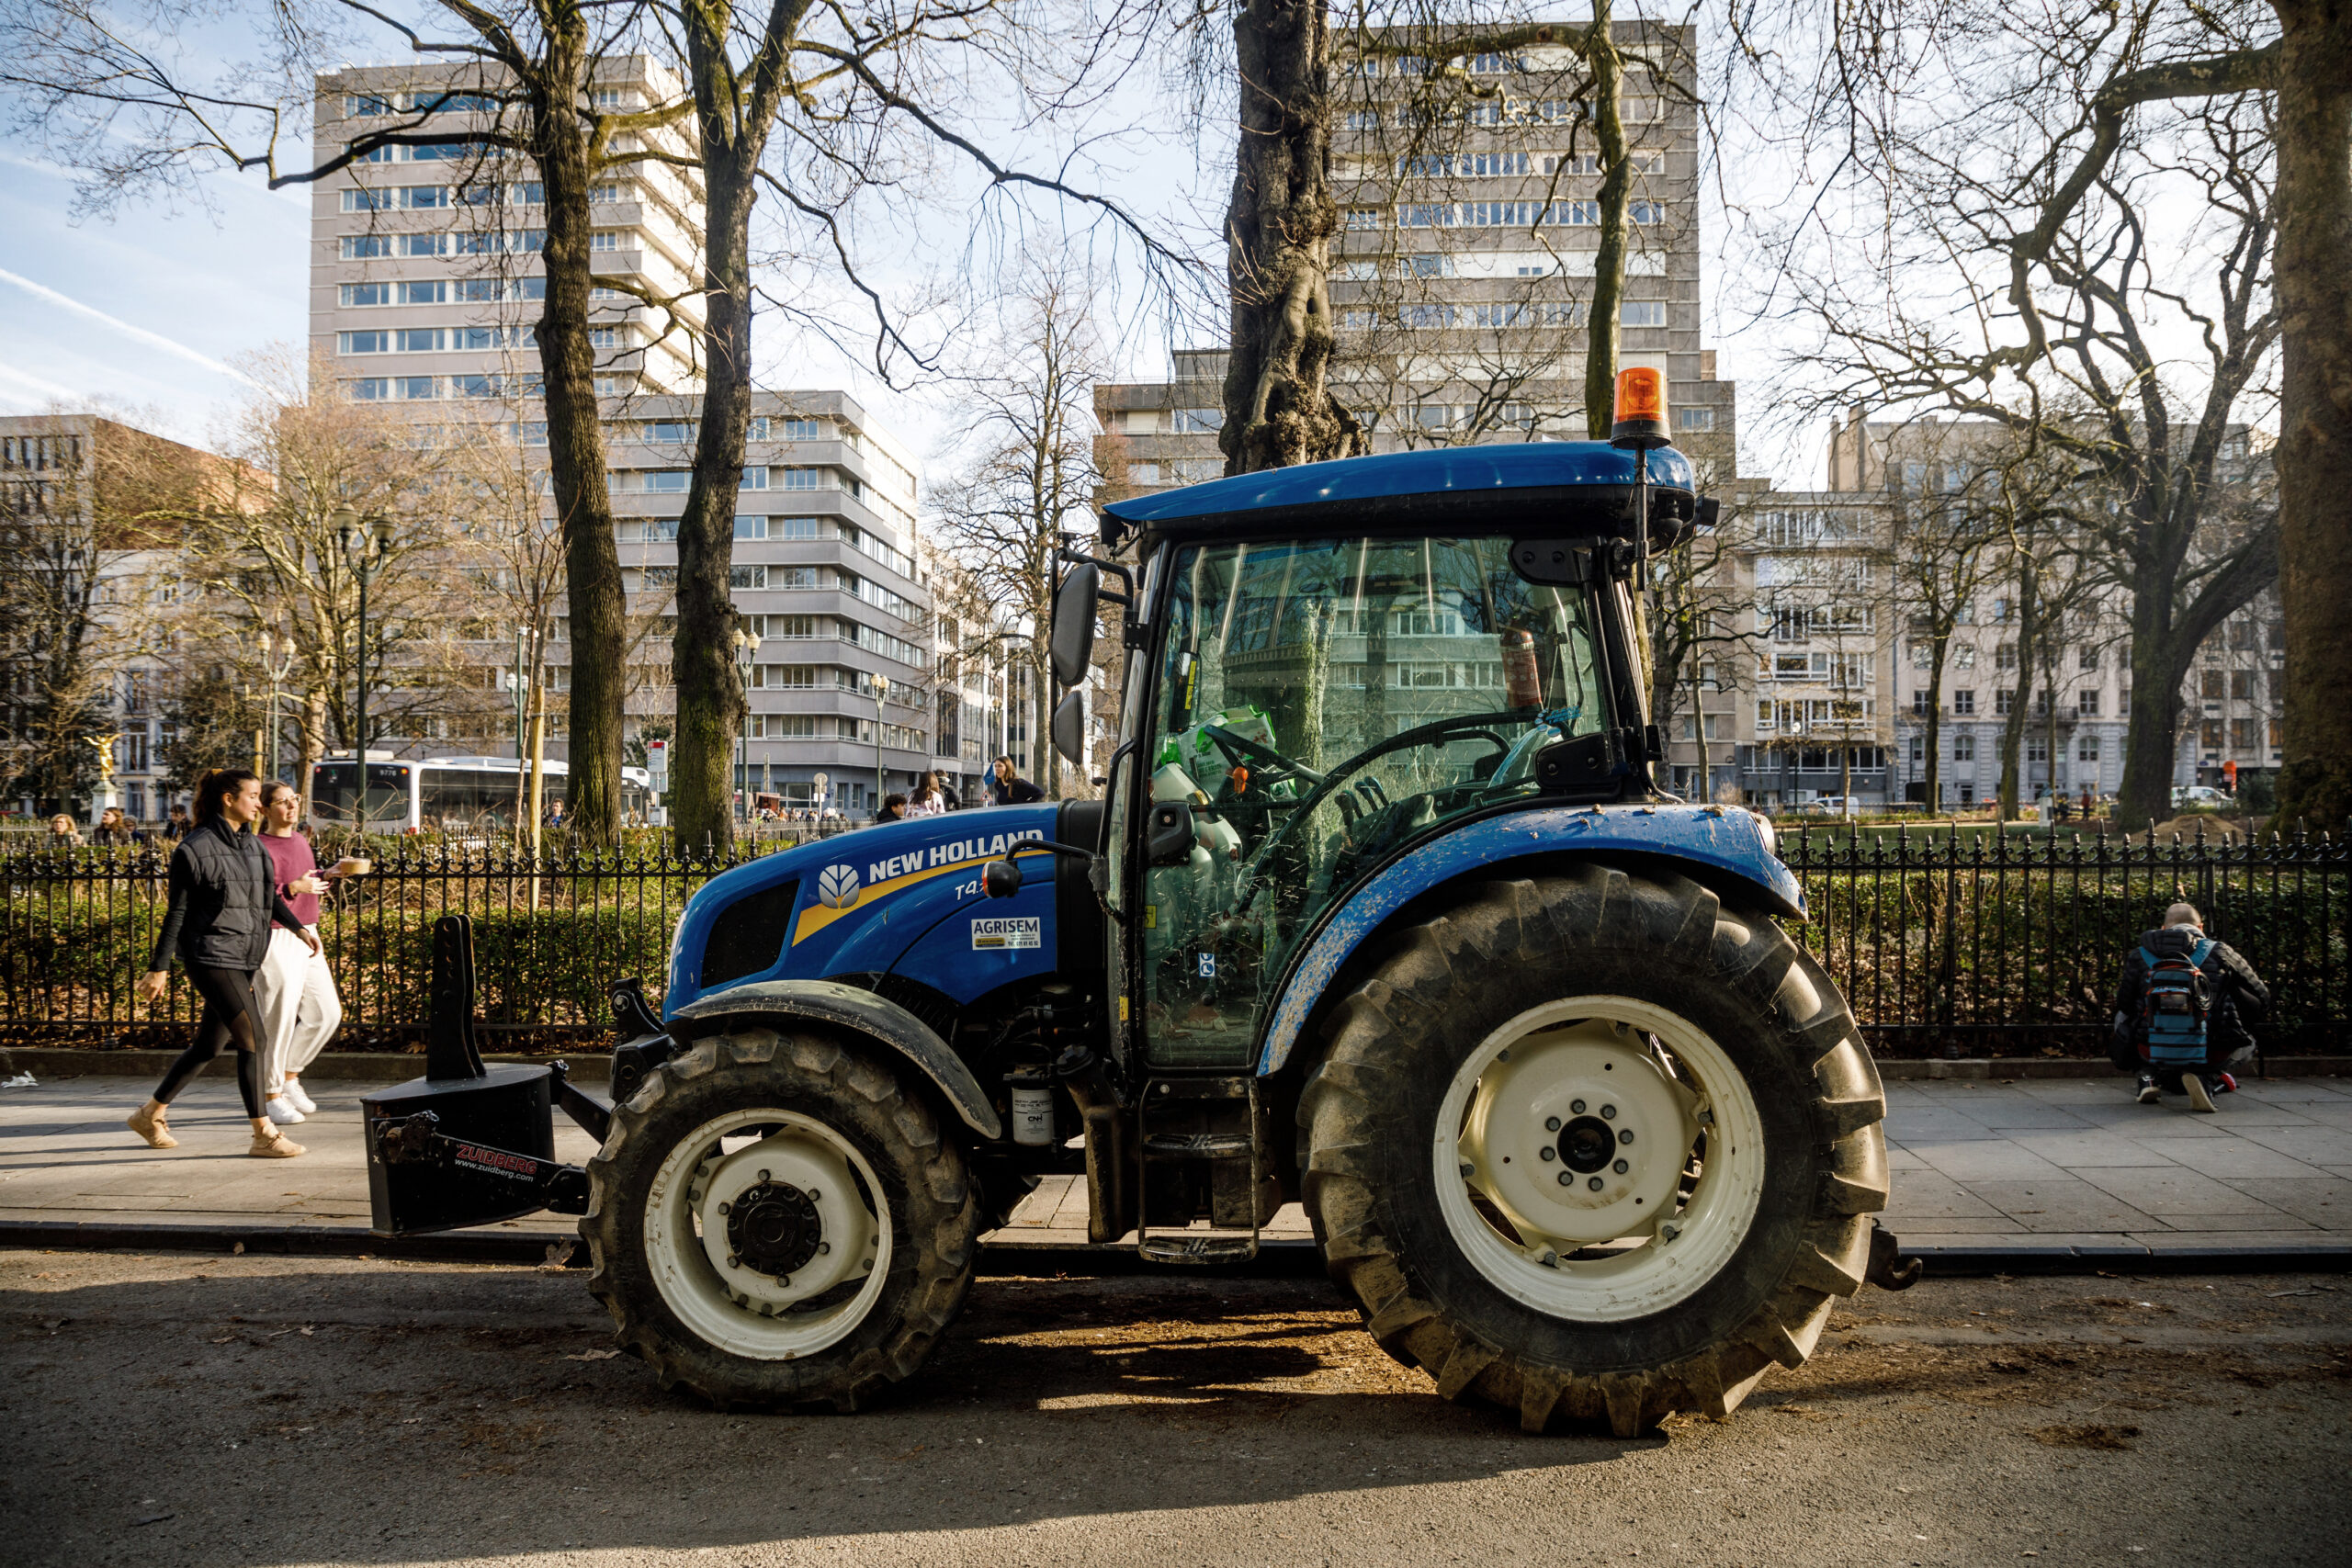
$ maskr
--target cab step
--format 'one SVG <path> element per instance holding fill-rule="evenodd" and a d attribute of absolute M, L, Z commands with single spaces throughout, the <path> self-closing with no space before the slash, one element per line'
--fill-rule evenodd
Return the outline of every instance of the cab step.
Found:
<path fill-rule="evenodd" d="M 1142 1206 L 1136 1234 L 1137 1255 L 1146 1261 L 1178 1266 L 1204 1266 L 1247 1262 L 1259 1255 L 1260 1231 L 1255 1194 L 1263 1178 L 1258 1086 L 1255 1077 L 1158 1078 L 1146 1084 L 1137 1109 L 1137 1167 Z M 1219 1214 L 1220 1198 L 1205 1199 L 1211 1223 L 1200 1224 L 1202 1199 L 1184 1194 L 1215 1193 L 1241 1176 L 1235 1167 L 1247 1167 L 1247 1186 L 1241 1189 L 1250 1222 L 1247 1228 L 1215 1221 L 1232 1218 L 1229 1211 Z M 1182 1212 L 1154 1216 L 1150 1211 L 1156 1184 L 1165 1199 L 1171 1185 Z M 1157 1185 L 1150 1172 L 1187 1165 L 1207 1172 L 1194 1179 L 1171 1171 Z"/>

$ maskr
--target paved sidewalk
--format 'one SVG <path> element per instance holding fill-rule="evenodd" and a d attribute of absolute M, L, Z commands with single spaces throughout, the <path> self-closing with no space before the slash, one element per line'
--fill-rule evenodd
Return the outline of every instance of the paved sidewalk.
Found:
<path fill-rule="evenodd" d="M 2121 1077 L 2013 1082 L 1911 1081 L 1888 1084 L 1892 1204 L 1881 1218 L 1910 1251 L 1996 1247 L 2056 1255 L 2075 1251 L 2352 1247 L 2352 1078 L 2251 1079 L 2212 1116 L 2193 1115 L 2177 1096 L 2157 1109 L 2134 1104 Z M 305 1080 L 322 1112 L 290 1133 L 313 1152 L 296 1161 L 254 1161 L 243 1154 L 249 1135 L 227 1075 L 217 1073 L 185 1094 L 172 1119 L 181 1148 L 151 1152 L 120 1124 L 147 1087 L 136 1080 L 91 1076 L 0 1092 L 0 1221 L 365 1228 L 369 1218 L 366 1169 L 357 1135 L 359 1082 Z M 1078 1178 L 1049 1178 L 992 1241 L 1038 1247 L 1083 1246 L 1085 1193 Z M 543 1216 L 483 1229 L 554 1237 L 571 1234 L 570 1221 Z M 557 1155 L 579 1162 L 594 1152 L 590 1138 L 558 1116 Z M 1266 1239 L 1304 1243 L 1307 1228 L 1295 1204 L 1279 1214 Z"/>

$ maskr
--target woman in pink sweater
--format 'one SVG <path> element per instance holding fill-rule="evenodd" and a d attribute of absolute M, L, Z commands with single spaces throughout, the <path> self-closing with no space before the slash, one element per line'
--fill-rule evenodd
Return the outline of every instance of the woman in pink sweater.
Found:
<path fill-rule="evenodd" d="M 275 1123 L 298 1122 L 318 1108 L 302 1090 L 298 1077 L 333 1038 L 341 1024 L 342 1006 L 322 946 L 316 953 L 290 931 L 274 931 L 267 956 L 252 982 L 263 1033 L 262 1081 L 269 1097 L 267 1114 Z M 310 841 L 296 830 L 303 798 L 290 784 L 273 781 L 264 786 L 260 842 L 272 860 L 277 890 L 314 940 L 317 935 L 321 896 L 328 887 L 334 874 L 320 872 Z"/>

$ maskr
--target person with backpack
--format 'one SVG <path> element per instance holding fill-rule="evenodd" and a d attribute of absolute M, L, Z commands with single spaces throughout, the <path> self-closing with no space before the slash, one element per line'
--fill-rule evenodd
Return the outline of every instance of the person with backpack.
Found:
<path fill-rule="evenodd" d="M 2120 1069 L 2137 1073 L 2137 1101 L 2155 1105 L 2164 1092 L 2184 1092 L 2196 1112 L 2213 1112 L 2216 1094 L 2234 1092 L 2237 1084 L 2227 1068 L 2240 1062 L 2255 1049 L 2250 1026 L 2267 1011 L 2270 994 L 2255 971 L 2236 951 L 2205 934 L 2199 911 L 2187 903 L 2175 903 L 2165 911 L 2162 927 L 2146 932 L 2123 963 L 2115 1001 L 2111 1058 Z"/>

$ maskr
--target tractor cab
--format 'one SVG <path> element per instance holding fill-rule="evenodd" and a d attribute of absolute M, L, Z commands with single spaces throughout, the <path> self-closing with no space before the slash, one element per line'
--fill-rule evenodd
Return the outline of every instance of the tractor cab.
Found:
<path fill-rule="evenodd" d="M 1073 687 L 1084 677 L 1105 568 L 1139 580 L 1126 604 L 1125 705 L 1110 776 L 1102 900 L 1127 948 L 1135 1043 L 1150 1065 L 1246 1069 L 1258 1055 L 1271 1000 L 1299 946 L 1365 881 L 1419 842 L 1532 807 L 1648 799 L 1660 740 L 1647 719 L 1645 669 L 1630 583 L 1644 548 L 1673 548 L 1713 509 L 1694 495 L 1689 461 L 1670 448 L 1641 454 L 1581 441 L 1416 451 L 1250 475 L 1111 505 L 1103 513 L 1103 546 L 1135 550 L 1139 574 L 1080 553 L 1057 599 L 1054 645 L 1057 679 Z M 1056 725 L 1057 739 L 1083 731 L 1083 696 L 1073 690 Z"/>

